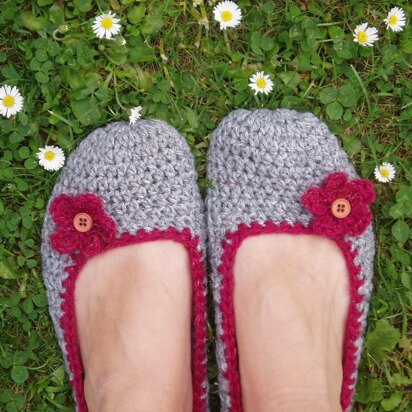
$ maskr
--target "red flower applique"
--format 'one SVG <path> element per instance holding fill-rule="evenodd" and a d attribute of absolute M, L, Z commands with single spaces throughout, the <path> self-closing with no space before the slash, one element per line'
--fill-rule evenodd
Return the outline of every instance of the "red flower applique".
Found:
<path fill-rule="evenodd" d="M 372 216 L 369 206 L 375 199 L 375 191 L 372 183 L 367 180 L 357 179 L 350 181 L 345 173 L 337 172 L 329 175 L 323 183 L 322 187 L 312 187 L 302 196 L 301 201 L 304 206 L 311 211 L 315 218 L 312 224 L 313 229 L 320 234 L 325 234 L 332 237 L 347 234 L 354 236 L 358 236 L 364 232 L 371 222 Z"/>
<path fill-rule="evenodd" d="M 84 194 L 73 196 L 62 194 L 53 201 L 50 207 L 50 212 L 53 220 L 59 229 L 51 235 L 51 243 L 53 248 L 63 254 L 70 253 L 77 251 L 87 257 L 93 256 L 101 252 L 109 241 L 115 237 L 116 233 L 116 225 L 113 219 L 104 212 L 102 200 L 93 194 Z"/>

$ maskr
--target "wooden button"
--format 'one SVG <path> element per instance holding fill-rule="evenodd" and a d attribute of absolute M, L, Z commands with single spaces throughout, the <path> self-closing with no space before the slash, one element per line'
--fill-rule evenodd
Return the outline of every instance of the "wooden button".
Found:
<path fill-rule="evenodd" d="M 333 215 L 337 218 L 342 219 L 346 217 L 350 214 L 351 209 L 351 205 L 348 200 L 341 198 L 337 198 L 333 203 L 331 207 L 331 211 Z"/>
<path fill-rule="evenodd" d="M 90 215 L 86 213 L 77 213 L 73 220 L 73 224 L 76 230 L 80 232 L 87 232 L 91 229 L 93 225 L 93 221 Z"/>

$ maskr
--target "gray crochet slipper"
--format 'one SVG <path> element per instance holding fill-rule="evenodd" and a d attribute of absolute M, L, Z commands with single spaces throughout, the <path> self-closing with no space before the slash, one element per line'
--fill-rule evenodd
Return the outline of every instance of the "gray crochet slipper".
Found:
<path fill-rule="evenodd" d="M 343 367 L 344 374 L 341 395 L 342 410 L 350 410 L 352 403 L 372 287 L 374 244 L 369 206 L 374 199 L 374 189 L 369 181 L 359 179 L 347 156 L 325 124 L 312 114 L 283 109 L 273 110 L 235 110 L 223 120 L 215 131 L 208 155 L 208 175 L 213 187 L 209 192 L 206 201 L 214 297 L 216 306 L 217 354 L 219 369 L 219 383 L 222 411 L 242 411 L 242 406 L 237 354 L 233 301 L 234 276 L 233 267 L 237 249 L 246 237 L 269 233 L 315 234 L 329 237 L 337 243 L 346 259 L 350 280 L 351 300 L 346 327 Z"/>
<path fill-rule="evenodd" d="M 207 410 L 206 319 L 206 276 L 204 268 L 204 249 L 205 235 L 203 203 L 196 183 L 197 177 L 192 154 L 184 139 L 174 128 L 163 122 L 155 121 L 138 121 L 134 126 L 124 122 L 112 123 L 91 133 L 70 156 L 59 181 L 54 188 L 47 208 L 42 235 L 43 276 L 47 291 L 50 312 L 72 385 L 77 411 L 88 411 L 83 390 L 84 374 L 76 334 L 74 290 L 79 272 L 89 258 L 109 249 L 142 242 L 168 239 L 177 241 L 184 245 L 190 257 L 193 280 L 193 321 L 192 338 L 193 410 L 202 411 Z"/>

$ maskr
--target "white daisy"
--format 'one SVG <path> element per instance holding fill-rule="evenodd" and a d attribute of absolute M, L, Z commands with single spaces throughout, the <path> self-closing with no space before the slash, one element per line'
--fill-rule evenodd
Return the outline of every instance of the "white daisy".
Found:
<path fill-rule="evenodd" d="M 102 38 L 106 37 L 106 39 L 110 39 L 116 35 L 120 32 L 121 25 L 117 23 L 119 23 L 120 19 L 116 18 L 116 15 L 110 11 L 108 13 L 104 13 L 101 15 L 96 17 L 94 21 L 93 28 L 94 33 L 98 38 Z"/>
<path fill-rule="evenodd" d="M 248 80 L 250 81 L 249 86 L 250 88 L 255 91 L 255 95 L 256 95 L 260 92 L 266 94 L 267 94 L 273 90 L 273 82 L 270 80 L 269 75 L 265 75 L 263 71 L 255 74 Z"/>
<path fill-rule="evenodd" d="M 360 45 L 364 46 L 368 46 L 372 47 L 374 42 L 378 40 L 379 39 L 377 35 L 378 31 L 375 27 L 368 27 L 368 23 L 364 23 L 357 26 L 356 27 L 354 33 L 354 41 L 359 43 Z"/>
<path fill-rule="evenodd" d="M 404 12 L 402 8 L 397 7 L 393 7 L 388 14 L 386 19 L 383 19 L 387 26 L 387 29 L 391 29 L 396 32 L 401 32 L 406 24 L 406 17 Z"/>
<path fill-rule="evenodd" d="M 223 31 L 228 27 L 236 27 L 240 22 L 242 16 L 241 11 L 237 5 L 237 4 L 232 1 L 224 1 L 219 3 L 214 7 L 213 11 L 215 20 L 220 23 L 220 27 Z"/>
<path fill-rule="evenodd" d="M 396 172 L 395 168 L 392 164 L 387 162 L 383 162 L 381 166 L 376 166 L 375 170 L 374 171 L 375 178 L 380 182 L 386 183 L 394 179 Z"/>
<path fill-rule="evenodd" d="M 14 86 L 3 85 L 0 89 L 0 114 L 8 118 L 14 115 L 22 110 L 23 106 L 23 98 L 20 93 L 19 89 Z"/>
<path fill-rule="evenodd" d="M 56 171 L 63 167 L 65 161 L 65 157 L 64 153 L 62 149 L 56 146 L 45 146 L 44 148 L 40 148 L 37 154 L 39 160 L 39 164 L 45 169 L 51 171 Z"/>
<path fill-rule="evenodd" d="M 130 124 L 134 124 L 137 120 L 141 118 L 141 114 L 140 112 L 142 109 L 141 105 L 136 107 L 131 109 L 131 113 L 129 118 Z"/>

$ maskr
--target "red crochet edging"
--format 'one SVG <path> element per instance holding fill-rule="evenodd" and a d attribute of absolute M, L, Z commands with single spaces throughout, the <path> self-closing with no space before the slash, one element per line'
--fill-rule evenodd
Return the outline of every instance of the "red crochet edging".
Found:
<path fill-rule="evenodd" d="M 170 228 L 164 231 L 158 229 L 148 232 L 141 230 L 134 235 L 123 233 L 120 238 L 116 238 L 106 245 L 104 251 L 123 246 L 159 240 L 173 240 L 182 244 L 189 254 L 191 264 L 193 292 L 192 303 L 192 370 L 193 392 L 193 411 L 202 412 L 206 410 L 206 389 L 203 384 L 207 378 L 206 349 L 206 287 L 204 277 L 205 273 L 202 253 L 197 249 L 200 241 L 199 237 L 194 237 L 189 229 L 179 231 L 175 228 Z M 74 292 L 76 281 L 81 270 L 88 259 L 75 255 L 73 259 L 75 264 L 65 268 L 68 276 L 63 283 L 65 291 L 61 296 L 63 300 L 61 307 L 63 314 L 59 321 L 63 330 L 70 370 L 73 375 L 71 382 L 80 412 L 88 412 L 84 391 L 84 371 L 77 339 Z"/>
<path fill-rule="evenodd" d="M 235 257 L 238 249 L 244 240 L 248 237 L 263 234 L 283 233 L 292 234 L 311 234 L 320 235 L 315 233 L 311 227 L 305 227 L 300 223 L 293 225 L 283 222 L 277 225 L 270 221 L 263 224 L 254 222 L 249 226 L 245 224 L 239 225 L 236 231 L 228 233 L 222 243 L 223 249 L 222 262 L 217 269 L 222 276 L 221 299 L 220 308 L 223 320 L 222 325 L 223 331 L 222 340 L 224 344 L 224 351 L 227 364 L 227 369 L 223 374 L 228 381 L 231 401 L 230 412 L 242 412 L 242 406 L 241 391 L 236 340 L 234 306 L 233 307 L 234 278 L 233 269 Z M 365 281 L 357 279 L 361 268 L 355 265 L 354 260 L 357 255 L 357 250 L 351 251 L 351 243 L 337 237 L 332 238 L 340 248 L 346 260 L 350 281 L 350 302 L 345 330 L 343 369 L 343 380 L 341 394 L 341 406 L 344 411 L 351 405 L 354 392 L 355 379 L 351 376 L 357 371 L 357 349 L 355 345 L 356 339 L 360 336 L 362 325 L 359 320 L 362 313 L 357 309 L 357 304 L 363 301 L 363 297 L 359 293 L 359 289 Z"/>

